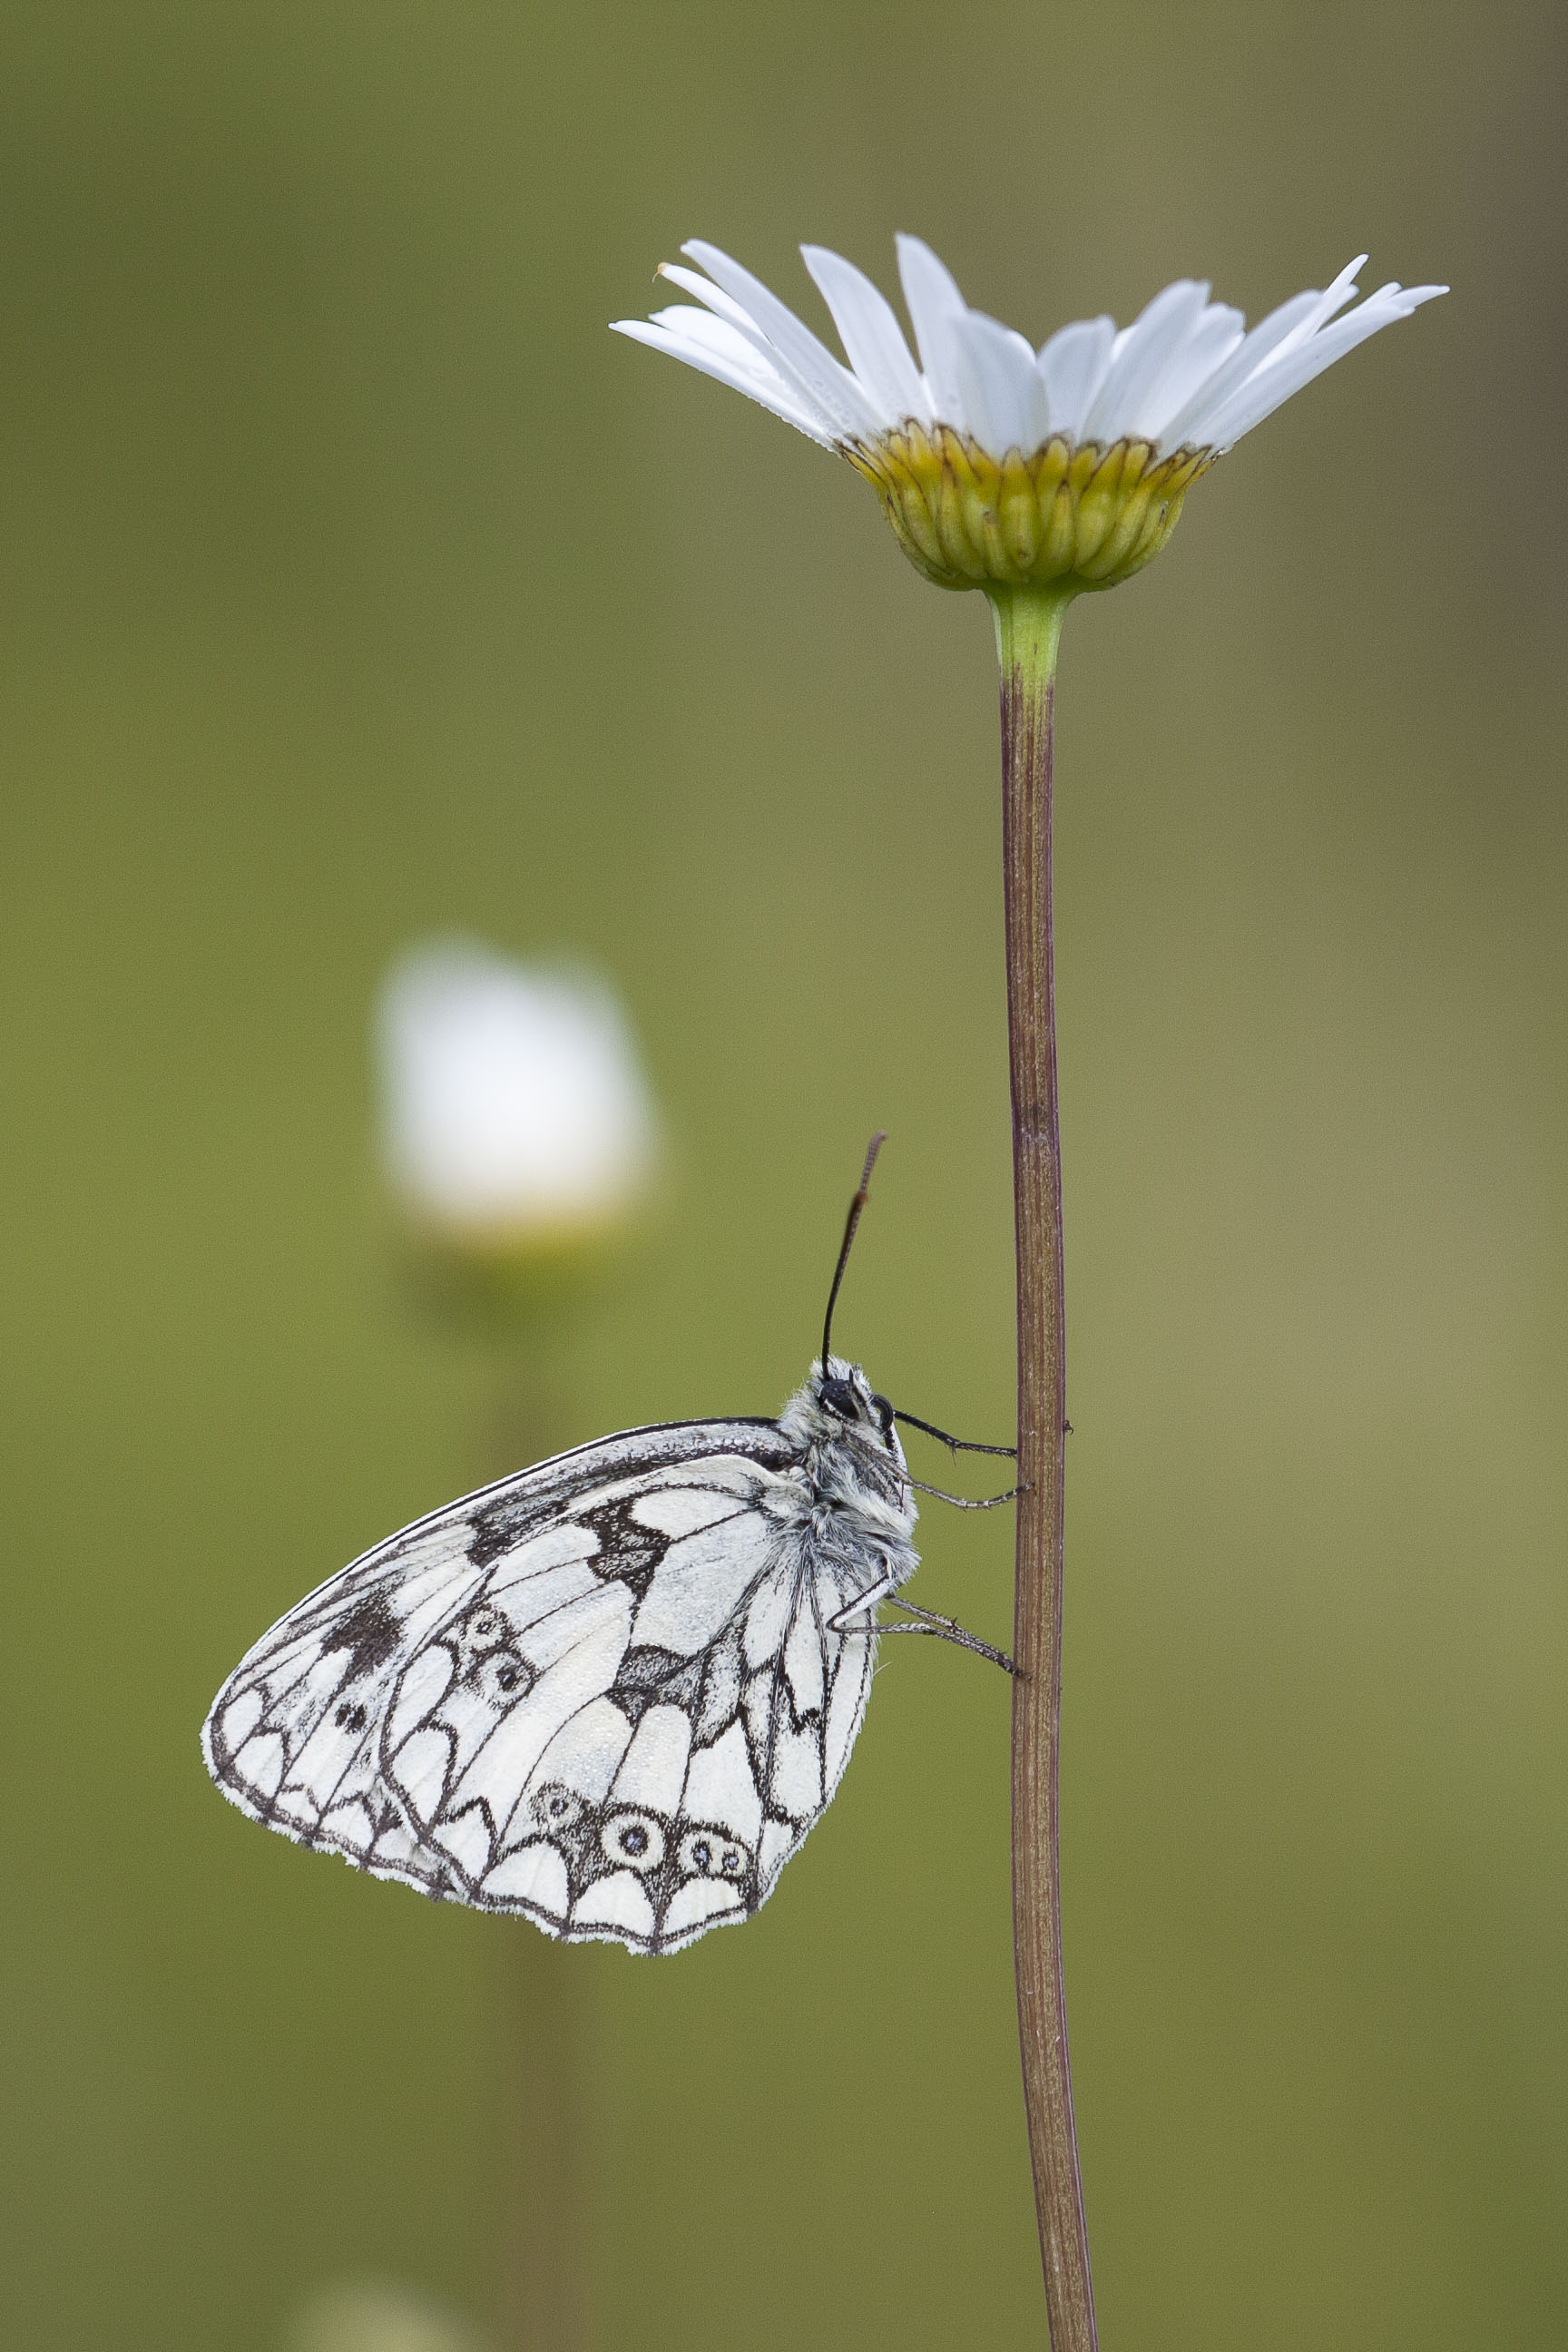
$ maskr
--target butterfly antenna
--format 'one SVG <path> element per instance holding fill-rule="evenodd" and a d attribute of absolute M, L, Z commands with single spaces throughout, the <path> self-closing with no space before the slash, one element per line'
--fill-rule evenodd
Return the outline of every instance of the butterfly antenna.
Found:
<path fill-rule="evenodd" d="M 878 1130 L 870 1139 L 858 1187 L 849 1205 L 842 1243 L 831 1286 L 826 1312 L 821 1361 L 823 1379 L 828 1376 L 832 1319 L 847 1260 L 860 1218 L 868 1201 L 869 1181 L 878 1155 L 886 1138 L 885 1131 Z"/>

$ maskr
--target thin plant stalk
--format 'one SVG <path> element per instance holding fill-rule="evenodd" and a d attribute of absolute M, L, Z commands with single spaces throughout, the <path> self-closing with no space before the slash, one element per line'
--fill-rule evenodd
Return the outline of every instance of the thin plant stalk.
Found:
<path fill-rule="evenodd" d="M 1058 1117 L 1052 931 L 1052 821 L 1054 676 L 1062 616 L 1071 594 L 1051 587 L 992 591 L 1001 670 L 1005 942 L 1015 1183 L 1017 1324 L 1018 1473 L 1012 1733 L 1012 1834 L 1015 1956 L 1023 2080 L 1052 2352 L 1096 2352 L 1093 2297 L 1074 2119 L 1061 1950 L 1058 1790 L 1066 1423 L 1061 1162 Z"/>
<path fill-rule="evenodd" d="M 505 1938 L 499 1950 L 502 2062 L 497 2085 L 502 2098 L 500 2187 L 501 2352 L 581 2351 L 588 2337 L 584 2153 L 581 2128 L 589 1989 L 573 1965 L 580 1955 L 531 1932 Z"/>
<path fill-rule="evenodd" d="M 500 2351 L 582 2352 L 590 2334 L 587 2303 L 586 2176 L 581 2126 L 592 1990 L 574 1950 L 510 1922 L 511 1933 L 497 1940 L 501 2050 L 496 2084 L 500 2095 Z M 517 1317 L 498 1369 L 481 1470 L 487 1480 L 547 1456 L 571 1439 L 573 1418 L 558 1368 L 551 1364 L 558 1334 L 545 1322 Z"/>

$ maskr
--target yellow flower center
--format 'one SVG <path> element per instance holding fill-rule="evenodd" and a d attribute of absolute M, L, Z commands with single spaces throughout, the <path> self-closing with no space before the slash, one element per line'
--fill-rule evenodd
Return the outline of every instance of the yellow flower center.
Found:
<path fill-rule="evenodd" d="M 1054 437 L 1026 457 L 1016 448 L 999 461 L 946 425 L 927 429 L 911 420 L 872 444 L 845 444 L 843 452 L 875 489 L 907 555 L 928 580 L 956 591 L 999 583 L 1016 586 L 1070 580 L 1088 590 L 1116 585 L 1153 559 L 1173 530 L 1188 487 L 1215 461 L 1216 450 L 1184 448 L 1157 458 L 1148 441 L 1122 439 L 1108 448 Z"/>

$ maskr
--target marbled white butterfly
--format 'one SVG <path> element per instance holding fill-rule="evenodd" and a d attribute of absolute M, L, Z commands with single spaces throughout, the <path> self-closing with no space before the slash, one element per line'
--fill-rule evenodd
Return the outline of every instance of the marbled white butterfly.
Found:
<path fill-rule="evenodd" d="M 914 1490 L 894 1421 L 952 1440 L 872 1391 L 861 1369 L 830 1353 L 831 1316 L 881 1136 L 875 1138 L 848 1215 L 816 1366 L 778 1416 L 654 1425 L 585 1444 L 422 1517 L 330 1579 L 256 1643 L 220 1691 L 203 1730 L 204 1757 L 218 1788 L 252 1819 L 428 1895 L 531 1918 L 552 1937 L 617 1940 L 636 1951 L 665 1954 L 756 1911 L 835 1792 L 861 1724 L 880 1630 L 937 1633 L 1008 1665 L 1000 1652 L 898 1596 L 916 1567 Z M 905 1612 L 898 1623 L 878 1627 L 879 1602 Z"/>

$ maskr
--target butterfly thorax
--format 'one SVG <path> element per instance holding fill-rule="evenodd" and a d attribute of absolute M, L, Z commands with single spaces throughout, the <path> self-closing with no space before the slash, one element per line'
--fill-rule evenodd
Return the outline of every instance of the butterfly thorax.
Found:
<path fill-rule="evenodd" d="M 911 1573 L 916 1563 L 910 1541 L 918 1515 L 912 1487 L 889 1405 L 871 1390 L 861 1369 L 834 1356 L 825 1377 L 819 1365 L 778 1416 L 779 1431 L 801 1449 L 796 1476 L 818 1542 L 831 1550 L 871 1545 L 899 1578 Z"/>

